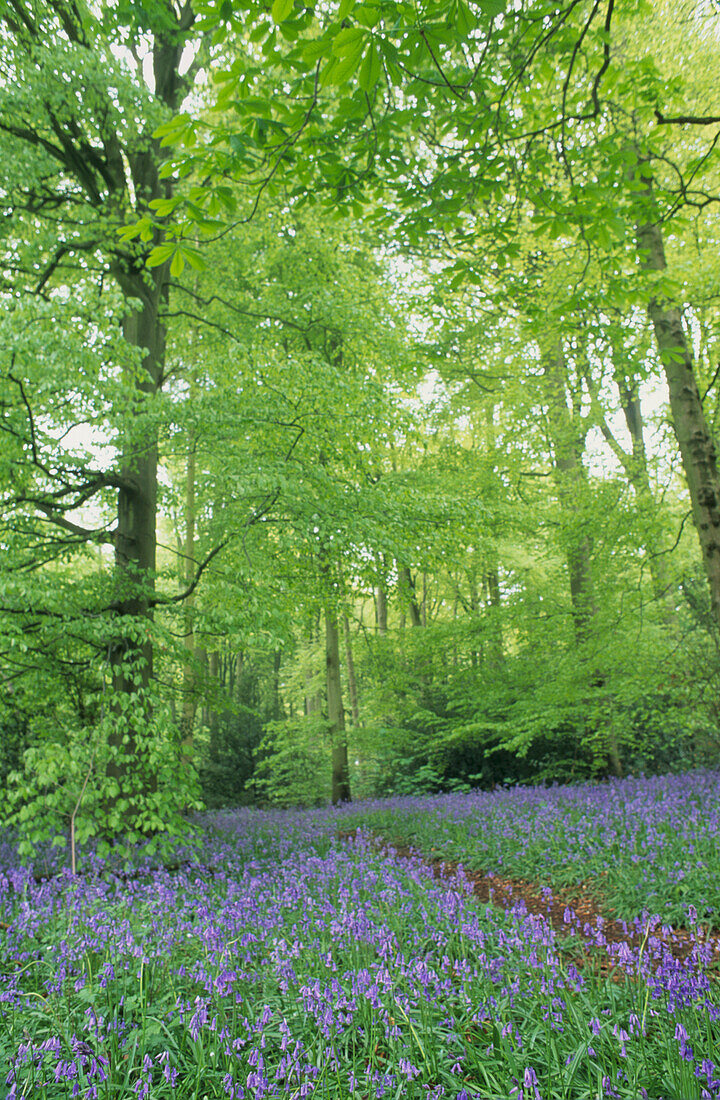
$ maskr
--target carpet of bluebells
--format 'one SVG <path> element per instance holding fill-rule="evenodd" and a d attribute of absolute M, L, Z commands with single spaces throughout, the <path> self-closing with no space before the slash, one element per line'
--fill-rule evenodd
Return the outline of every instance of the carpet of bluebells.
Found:
<path fill-rule="evenodd" d="M 621 919 L 632 919 L 648 910 L 675 924 L 683 924 L 689 904 L 694 906 L 699 918 L 720 928 L 720 772 L 698 771 L 689 774 L 546 788 L 520 787 L 431 798 L 420 797 L 369 804 L 354 811 L 370 827 L 399 844 L 408 844 L 427 854 L 462 862 L 467 868 L 537 881 L 555 888 L 587 883 Z"/>
<path fill-rule="evenodd" d="M 600 1098 L 686 1100 L 720 1097 L 720 993 L 711 952 L 699 933 L 687 960 L 675 961 L 657 935 L 661 917 L 638 918 L 645 935 L 637 950 L 605 941 L 601 919 L 590 930 L 597 952 L 614 956 L 611 975 L 574 966 L 566 944 L 541 916 L 482 905 L 461 873 L 453 881 L 434 879 L 421 860 L 378 851 L 364 821 L 384 815 L 389 832 L 426 815 L 432 832 L 447 828 L 456 856 L 475 857 L 483 844 L 497 843 L 496 864 L 508 873 L 511 822 L 515 829 L 515 856 L 524 872 L 554 836 L 556 856 L 599 869 L 602 846 L 612 844 L 607 861 L 623 858 L 624 833 L 611 835 L 612 822 L 645 839 L 643 872 L 658 897 L 675 883 L 653 863 L 671 842 L 669 821 L 696 845 L 682 864 L 694 883 L 706 837 L 717 836 L 717 775 L 590 788 L 501 792 L 349 807 L 339 811 L 272 812 L 230 811 L 205 816 L 196 848 L 180 854 L 173 870 L 137 853 L 131 870 L 87 857 L 76 879 L 64 871 L 44 878 L 18 866 L 8 842 L 0 853 L 0 1096 L 62 1100 L 69 1097 L 204 1100 L 212 1098 L 450 1098 L 454 1100 L 594 1100 Z M 552 812 L 575 823 L 563 843 Z M 352 844 L 337 837 L 347 829 L 358 829 Z M 492 850 L 482 848 L 483 866 L 490 867 Z M 683 797 L 692 826 L 680 816 Z"/>

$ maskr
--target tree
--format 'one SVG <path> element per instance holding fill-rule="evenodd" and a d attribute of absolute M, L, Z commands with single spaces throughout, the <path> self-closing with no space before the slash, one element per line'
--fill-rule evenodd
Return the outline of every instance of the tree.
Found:
<path fill-rule="evenodd" d="M 161 819 L 143 804 L 144 791 L 152 802 L 159 777 L 145 735 L 153 673 L 153 611 L 166 597 L 155 591 L 158 437 L 162 409 L 158 397 L 165 381 L 166 311 L 171 276 L 179 273 L 186 254 L 170 246 L 149 270 L 145 263 L 155 243 L 150 221 L 119 235 L 129 218 L 147 218 L 151 210 L 171 201 L 176 183 L 161 176 L 160 143 L 151 136 L 156 126 L 179 107 L 191 80 L 182 63 L 195 20 L 191 5 L 165 0 L 96 9 L 83 2 L 9 0 L 0 13 L 0 135 L 3 142 L 5 226 L 2 244 L 9 277 L 3 289 L 6 309 L 15 315 L 4 327 L 1 381 L 5 414 L 0 427 L 14 451 L 15 468 L 6 484 L 4 505 L 11 531 L 36 531 L 48 560 L 62 561 L 95 545 L 113 545 L 113 583 L 78 584 L 71 604 L 74 628 L 110 664 L 116 721 L 108 727 L 109 753 L 103 756 L 111 833 L 129 814 L 140 831 L 156 829 Z M 47 583 L 25 589 L 26 605 L 6 607 L 48 644 L 41 623 L 65 621 L 69 608 L 59 611 Z M 78 445 L 83 424 L 95 432 L 94 447 Z M 29 556 L 37 563 L 38 541 Z"/>

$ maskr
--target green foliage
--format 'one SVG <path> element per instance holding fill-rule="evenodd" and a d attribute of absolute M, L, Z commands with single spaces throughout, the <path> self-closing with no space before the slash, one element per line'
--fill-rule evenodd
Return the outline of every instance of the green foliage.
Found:
<path fill-rule="evenodd" d="M 214 698 L 205 692 L 205 703 L 212 703 L 208 714 L 209 724 L 196 732 L 194 739 L 194 752 L 197 762 L 203 801 L 208 808 L 244 804 L 253 798 L 248 785 L 253 776 L 257 751 L 263 736 L 264 723 L 272 719 L 276 704 L 275 700 L 263 696 L 263 689 L 267 684 L 267 673 L 256 656 L 252 664 L 245 658 L 239 681 L 222 691 Z"/>
<path fill-rule="evenodd" d="M 256 762 L 251 786 L 259 803 L 285 807 L 328 804 L 330 798 L 329 735 L 328 722 L 321 717 L 302 717 L 267 723 L 264 735 L 256 751 Z"/>
<path fill-rule="evenodd" d="M 82 791 L 77 834 L 173 832 L 196 797 L 194 765 L 212 805 L 250 798 L 285 806 L 325 799 L 331 747 L 322 713 L 325 660 L 318 627 L 327 611 L 347 620 L 356 684 L 342 672 L 355 794 L 427 791 L 677 768 L 715 759 L 718 749 L 716 630 L 686 515 L 687 493 L 667 430 L 646 311 L 650 295 L 684 303 L 706 409 L 717 425 L 717 226 L 718 151 L 657 118 L 703 108 L 717 36 L 693 34 L 667 9 L 668 41 L 692 47 L 695 64 L 682 68 L 642 2 L 602 12 L 600 5 L 447 0 L 313 4 L 199 1 L 194 24 L 168 0 L 123 0 L 104 12 L 38 0 L 20 21 L 7 9 L 0 44 L 7 80 L 0 93 L 1 187 L 8 213 L 0 230 L 7 277 L 0 328 L 0 683 L 0 775 L 12 774 L 9 806 L 28 844 L 63 835 Z M 637 252 L 636 227 L 649 219 L 665 227 L 668 269 L 649 273 Z M 119 643 L 132 653 L 103 702 L 101 667 Z M 208 670 L 216 655 L 246 661 L 243 685 Z M 141 569 L 127 549 L 143 543 L 148 564 L 158 537 L 157 567 Z M 119 533 L 118 517 L 139 516 L 158 493 L 139 528 Z M 196 54 L 187 79 L 164 61 Z M 211 78 L 184 100 L 196 68 Z M 141 56 L 152 55 L 156 81 L 148 88 Z"/>
<path fill-rule="evenodd" d="M 44 844 L 67 849 L 70 839 L 70 822 L 74 821 L 75 844 L 82 848 L 94 837 L 94 849 L 102 855 L 109 851 L 114 838 L 121 837 L 128 846 L 148 839 L 151 849 L 187 831 L 186 812 L 200 807 L 197 780 L 192 764 L 181 759 L 177 731 L 160 699 L 140 690 L 131 696 L 106 691 L 102 698 L 102 713 L 92 726 L 51 722 L 35 736 L 34 743 L 23 752 L 19 768 L 8 775 L 3 809 L 6 821 L 17 829 L 20 856 L 31 858 Z"/>

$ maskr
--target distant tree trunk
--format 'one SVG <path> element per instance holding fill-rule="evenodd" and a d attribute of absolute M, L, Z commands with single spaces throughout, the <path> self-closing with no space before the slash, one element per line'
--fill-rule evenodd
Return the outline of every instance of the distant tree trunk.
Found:
<path fill-rule="evenodd" d="M 216 740 L 219 727 L 219 715 L 217 709 L 217 702 L 220 685 L 220 653 L 216 650 L 212 650 L 209 655 L 209 669 L 208 671 L 212 696 L 212 701 L 209 709 L 208 722 L 210 737 L 211 741 Z"/>
<path fill-rule="evenodd" d="M 586 437 L 586 425 L 579 422 L 567 402 L 566 379 L 567 372 L 562 344 L 558 344 L 556 350 L 546 358 L 545 372 L 548 385 L 548 422 L 552 439 L 555 480 L 562 513 L 564 551 L 567 563 L 571 603 L 575 634 L 579 645 L 587 641 L 591 624 L 596 612 L 591 563 L 592 559 L 592 539 L 582 519 L 578 520 L 578 510 L 582 510 L 583 497 L 587 482 L 587 474 L 582 461 Z"/>
<path fill-rule="evenodd" d="M 563 520 L 562 534 L 567 565 L 575 637 L 578 647 L 584 646 L 590 635 L 592 624 L 597 612 L 592 571 L 592 536 L 586 531 L 582 513 L 588 475 L 582 460 L 585 448 L 587 427 L 579 418 L 579 412 L 568 403 L 566 360 L 562 344 L 558 343 L 556 350 L 546 360 L 546 377 L 548 384 L 548 421 L 552 443 L 555 479 Z M 613 775 L 622 776 L 623 770 L 616 733 L 612 723 L 605 732 L 606 761 Z M 598 689 L 603 687 L 602 675 L 593 677 L 593 688 Z"/>
<path fill-rule="evenodd" d="M 644 434 L 644 425 L 639 392 L 639 378 L 627 369 L 625 348 L 614 343 L 612 349 L 615 381 L 625 422 L 631 441 L 631 449 L 629 453 L 616 439 L 606 417 L 597 393 L 598 388 L 588 363 L 586 369 L 586 382 L 594 408 L 595 420 L 611 450 L 622 467 L 634 493 L 643 528 L 642 539 L 647 556 L 654 597 L 663 607 L 663 616 L 667 619 L 673 615 L 666 600 L 669 587 L 667 563 L 661 549 L 662 533 L 658 507 L 651 488 Z"/>
<path fill-rule="evenodd" d="M 322 711 L 322 696 L 321 691 L 317 689 L 314 675 L 312 669 L 308 669 L 305 674 L 305 681 L 306 685 L 305 696 L 305 716 L 319 715 Z M 320 618 L 319 613 L 316 619 L 311 623 L 309 633 L 310 634 L 309 641 L 312 648 L 319 640 Z M 320 671 L 318 668 L 318 676 Z"/>
<path fill-rule="evenodd" d="M 652 297 L 647 307 L 669 391 L 673 424 L 688 485 L 695 524 L 710 592 L 712 612 L 715 623 L 720 628 L 720 483 L 715 446 L 706 421 L 695 376 L 693 356 L 684 330 L 680 308 L 676 304 L 658 297 Z M 660 222 L 647 219 L 637 226 L 637 246 L 643 271 L 664 271 L 667 267 Z M 640 174 L 646 186 L 645 197 L 651 199 L 652 181 L 649 168 L 644 166 Z"/>
<path fill-rule="evenodd" d="M 410 615 L 410 619 L 412 627 L 420 627 L 422 624 L 422 617 L 421 610 L 417 601 L 415 589 L 415 581 L 409 567 L 401 565 L 398 569 L 401 591 Z"/>
<path fill-rule="evenodd" d="M 236 654 L 235 661 L 234 692 L 235 701 L 238 705 L 242 703 L 244 659 L 242 650 Z"/>
<path fill-rule="evenodd" d="M 193 747 L 193 733 L 196 708 L 196 692 L 194 661 L 195 653 L 194 624 L 194 594 L 186 598 L 184 613 L 185 646 L 187 657 L 183 670 L 183 699 L 181 723 L 181 744 L 183 757 L 192 759 Z M 191 437 L 188 447 L 186 480 L 184 566 L 182 570 L 186 586 L 190 586 L 195 570 L 195 542 L 196 508 L 195 488 L 196 478 L 196 452 L 195 441 Z"/>
<path fill-rule="evenodd" d="M 485 580 L 487 596 L 487 604 L 490 615 L 490 630 L 492 654 L 492 661 L 497 669 L 504 664 L 504 649 L 503 626 L 501 618 L 501 597 L 498 564 L 494 562 L 485 570 Z"/>
<path fill-rule="evenodd" d="M 280 689 L 280 671 L 282 660 L 282 650 L 276 649 L 273 654 L 273 716 L 274 720 L 279 720 L 282 715 L 282 709 Z"/>
<path fill-rule="evenodd" d="M 202 668 L 201 677 L 201 682 L 205 685 L 207 684 L 209 667 L 209 660 L 207 650 L 202 646 L 196 645 L 196 654 L 198 661 Z M 203 704 L 201 708 L 200 723 L 203 728 L 208 728 L 210 721 L 210 712 L 206 698 L 203 698 Z"/>
<path fill-rule="evenodd" d="M 475 621 L 473 635 L 480 634 L 478 620 L 480 605 L 476 574 L 473 568 L 468 573 L 469 597 L 470 610 Z M 480 650 L 473 648 L 470 652 L 470 660 L 472 668 L 477 668 L 481 662 L 482 656 L 482 641 Z"/>
<path fill-rule="evenodd" d="M 353 654 L 349 620 L 347 615 L 343 615 L 343 627 L 346 657 L 348 688 L 348 693 L 351 707 L 352 723 L 354 727 L 358 727 L 360 722 L 357 687 Z"/>
<path fill-rule="evenodd" d="M 618 778 L 623 778 L 624 774 L 624 770 L 618 744 L 617 733 L 612 723 L 607 733 L 607 758 L 610 765 L 610 769 L 613 775 Z"/>
<path fill-rule="evenodd" d="M 325 614 L 326 634 L 326 664 L 327 708 L 332 748 L 332 770 L 331 795 L 333 804 L 351 801 L 349 773 L 348 750 L 342 696 L 338 626 L 337 618 L 327 609 Z"/>
<path fill-rule="evenodd" d="M 376 619 L 377 632 L 382 636 L 387 633 L 388 616 L 387 597 L 385 589 L 381 584 L 375 587 L 375 597 Z"/>

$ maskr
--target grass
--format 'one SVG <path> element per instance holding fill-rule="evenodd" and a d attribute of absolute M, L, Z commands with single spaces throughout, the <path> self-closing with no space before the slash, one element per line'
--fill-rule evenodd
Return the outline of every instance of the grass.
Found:
<path fill-rule="evenodd" d="M 451 884 L 431 878 L 420 860 L 400 860 L 377 850 L 365 833 L 352 845 L 337 839 L 338 828 L 362 821 L 409 826 L 409 802 L 331 812 L 254 813 L 246 810 L 206 816 L 201 850 L 174 872 L 139 862 L 133 875 L 121 877 L 103 864 L 86 859 L 83 876 L 60 875 L 38 883 L 7 854 L 0 875 L 0 920 L 9 925 L 0 946 L 0 1062 L 9 1098 L 180 1098 L 407 1098 L 587 1100 L 597 1098 L 689 1100 L 720 1096 L 720 1071 L 712 1060 L 720 1038 L 720 1012 L 707 949 L 699 942 L 683 964 L 671 958 L 650 927 L 643 948 L 623 954 L 613 980 L 573 967 L 544 919 L 481 905 L 461 878 Z M 447 826 L 456 858 L 462 847 L 462 802 L 454 797 L 412 801 L 416 833 L 426 811 L 428 842 Z M 467 854 L 478 837 L 478 821 L 512 820 L 509 792 L 466 799 Z M 517 832 L 526 838 L 547 814 L 527 791 L 513 803 Z M 575 811 L 591 789 L 563 795 Z M 674 780 L 668 780 L 666 806 L 676 806 Z M 548 805 L 562 805 L 558 792 L 543 793 Z M 702 787 L 711 821 L 710 778 Z M 606 814 L 598 815 L 595 831 L 605 832 Z"/>

